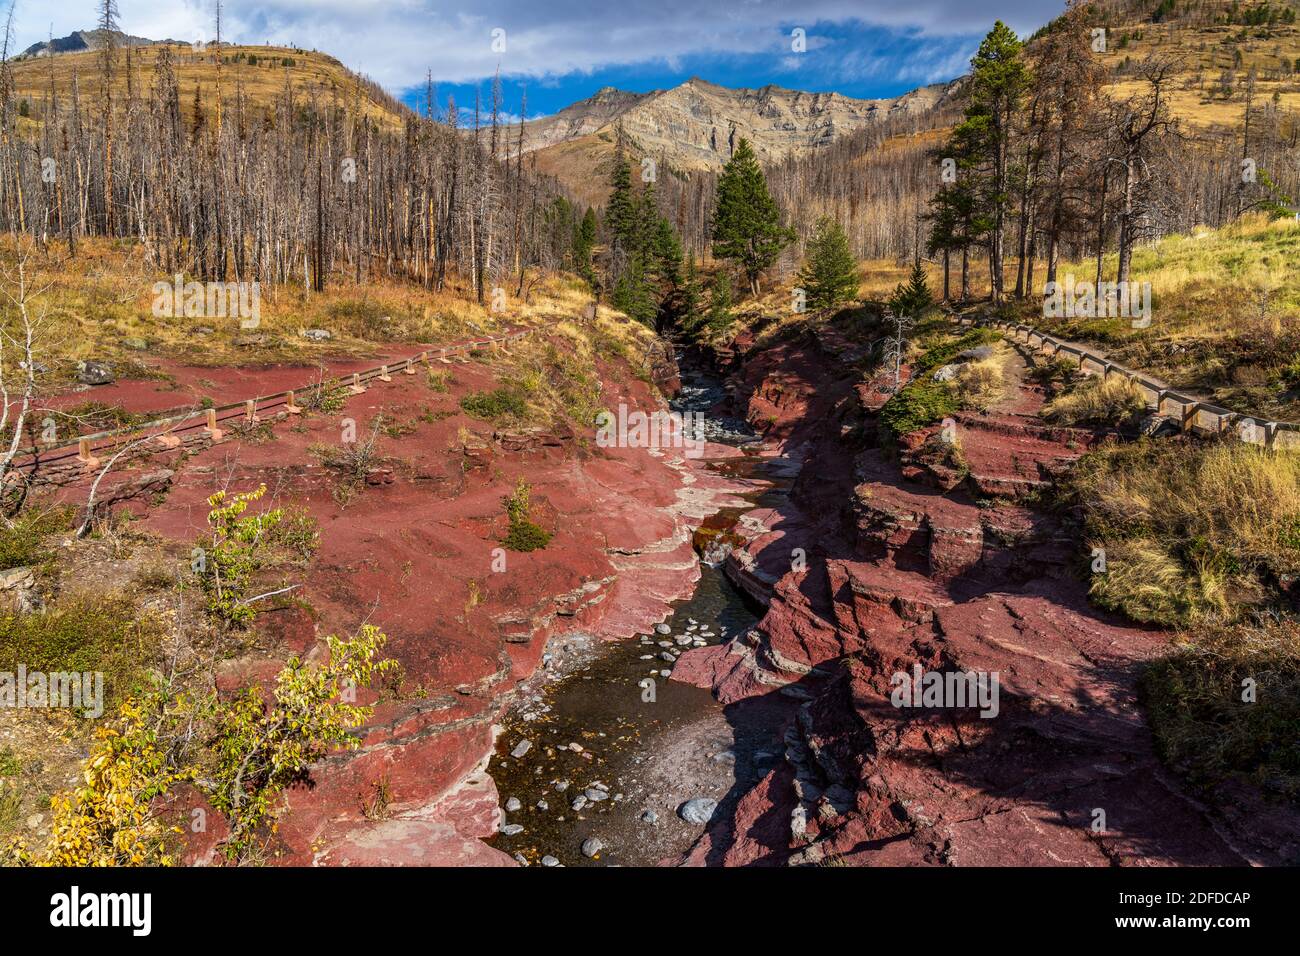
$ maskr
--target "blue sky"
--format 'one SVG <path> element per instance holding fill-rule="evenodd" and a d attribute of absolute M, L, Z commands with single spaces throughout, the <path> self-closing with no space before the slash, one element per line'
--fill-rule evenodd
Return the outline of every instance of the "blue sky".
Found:
<path fill-rule="evenodd" d="M 768 83 L 812 91 L 835 91 L 862 98 L 884 97 L 962 74 L 982 35 L 999 17 L 1024 35 L 1059 14 L 1064 0 L 811 0 L 792 5 L 788 0 L 379 0 L 224 0 L 223 37 L 237 42 L 294 45 L 326 51 L 413 104 L 421 97 L 426 70 L 432 72 L 442 102 L 452 93 L 460 106 L 472 105 L 475 86 L 486 92 L 494 71 L 501 69 L 507 112 L 518 114 L 523 86 L 527 86 L 529 116 L 551 113 L 608 85 L 639 92 L 676 85 L 694 76 L 727 86 L 759 87 Z M 122 27 L 128 32 L 152 38 L 211 39 L 214 0 L 118 0 Z M 52 7 L 43 0 L 16 0 L 15 39 L 19 51 L 53 31 L 56 36 L 95 25 L 95 0 L 70 0 Z M 805 51 L 791 49 L 794 29 L 804 30 Z"/>

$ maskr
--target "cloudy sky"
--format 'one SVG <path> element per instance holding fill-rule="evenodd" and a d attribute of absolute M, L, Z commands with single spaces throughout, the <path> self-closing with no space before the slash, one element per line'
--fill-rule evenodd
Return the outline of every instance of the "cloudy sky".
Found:
<path fill-rule="evenodd" d="M 777 85 L 863 97 L 887 96 L 962 74 L 982 35 L 998 17 L 1022 33 L 1031 32 L 1061 11 L 1063 0 L 755 0 L 337 0 L 225 0 L 223 37 L 242 43 L 295 45 L 328 52 L 414 104 L 428 70 L 438 85 L 440 102 L 452 94 L 463 106 L 500 68 L 510 111 L 518 111 L 522 89 L 527 88 L 528 115 L 550 113 L 605 86 L 642 91 L 675 85 L 694 75 L 729 86 Z M 211 37 L 214 0 L 118 0 L 123 30 L 139 36 L 185 40 Z M 95 25 L 95 0 L 16 0 L 15 37 L 19 51 L 38 41 Z M 795 30 L 803 30 L 805 50 L 796 51 Z"/>

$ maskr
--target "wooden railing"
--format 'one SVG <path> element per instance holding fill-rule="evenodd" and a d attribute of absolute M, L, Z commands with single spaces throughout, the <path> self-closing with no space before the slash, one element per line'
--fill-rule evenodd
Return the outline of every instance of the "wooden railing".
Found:
<path fill-rule="evenodd" d="M 295 413 L 301 410 L 296 403 L 297 396 L 318 391 L 328 394 L 345 389 L 355 394 L 364 391 L 367 383 L 375 380 L 388 381 L 392 373 L 414 374 L 417 366 L 433 362 L 450 363 L 450 356 L 488 348 L 500 349 L 528 335 L 531 329 L 520 329 L 502 335 L 485 337 L 447 346 L 428 349 L 402 360 L 306 384 L 301 388 L 204 408 L 195 408 L 144 423 L 77 436 L 68 440 L 20 449 L 15 459 L 14 469 L 28 469 L 66 462 L 75 457 L 88 467 L 99 463 L 94 452 L 138 441 L 152 441 L 162 448 L 176 446 L 182 433 L 201 428 L 215 440 L 221 437 L 220 423 L 234 420 L 255 423 L 260 413 L 274 410 Z"/>
<path fill-rule="evenodd" d="M 958 324 L 983 326 L 999 330 L 1012 340 L 1054 357 L 1066 357 L 1076 361 L 1083 372 L 1105 376 L 1119 375 L 1131 381 L 1145 396 L 1149 407 L 1157 413 L 1178 419 L 1184 431 L 1202 434 L 1217 434 L 1233 430 L 1241 440 L 1266 447 L 1300 451 L 1300 425 L 1242 414 L 1178 391 L 1152 376 L 1126 367 L 1098 352 L 1034 329 L 1030 326 L 1005 320 L 959 317 Z"/>

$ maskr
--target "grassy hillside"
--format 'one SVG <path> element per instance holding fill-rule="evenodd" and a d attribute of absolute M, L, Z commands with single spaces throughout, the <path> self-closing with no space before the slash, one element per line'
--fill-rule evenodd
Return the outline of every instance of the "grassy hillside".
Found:
<path fill-rule="evenodd" d="M 1193 5 L 1187 0 L 1133 4 L 1131 12 L 1103 16 L 1102 23 L 1108 28 L 1108 63 L 1117 73 L 1109 89 L 1113 95 L 1126 96 L 1138 92 L 1140 84 L 1125 76 L 1125 66 L 1153 54 L 1177 58 L 1180 73 L 1169 102 L 1175 115 L 1194 126 L 1238 126 L 1242 122 L 1247 77 L 1255 71 L 1255 106 L 1274 103 L 1284 110 L 1300 111 L 1300 23 L 1288 23 L 1300 6 L 1288 0 L 1234 2 L 1230 0 L 1201 0 Z"/>
<path fill-rule="evenodd" d="M 1300 268 L 1300 224 L 1290 220 L 1272 222 L 1253 216 L 1220 230 L 1202 230 L 1190 235 L 1176 235 L 1136 250 L 1133 263 L 1133 281 L 1152 283 L 1152 319 L 1150 327 L 1135 329 L 1126 318 L 1046 318 L 1034 307 L 1026 307 L 1024 319 L 1039 328 L 1103 347 L 1118 361 L 1149 371 L 1178 387 L 1199 392 L 1228 407 L 1300 421 Z M 1063 263 L 1059 274 L 1063 282 L 1070 273 L 1079 281 L 1092 281 L 1096 262 Z M 1104 275 L 1112 279 L 1117 265 L 1113 253 L 1104 259 Z"/>
<path fill-rule="evenodd" d="M 347 69 L 338 60 L 322 53 L 291 48 L 263 46 L 222 46 L 220 64 L 223 103 L 228 112 L 240 92 L 257 116 L 271 109 L 289 81 L 300 103 L 315 95 L 326 105 L 335 97 L 342 102 L 359 102 L 367 115 L 389 129 L 399 129 L 408 109 L 369 81 Z M 52 86 L 65 103 L 77 81 L 84 104 L 95 102 L 101 88 L 100 53 L 89 51 L 45 57 L 18 59 L 11 63 L 20 112 L 26 111 L 28 122 L 38 122 Z M 184 108 L 190 113 L 197 88 L 204 114 L 213 113 L 218 70 L 214 48 L 198 53 L 187 44 L 166 45 L 171 52 Z M 115 97 L 124 98 L 129 82 L 137 96 L 146 97 L 153 88 L 157 59 L 164 45 L 155 45 L 127 50 L 120 50 L 113 85 Z"/>

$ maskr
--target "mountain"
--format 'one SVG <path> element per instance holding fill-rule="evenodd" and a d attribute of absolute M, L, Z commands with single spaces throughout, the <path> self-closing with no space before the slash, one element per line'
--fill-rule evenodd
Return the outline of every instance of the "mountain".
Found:
<path fill-rule="evenodd" d="M 770 85 L 757 89 L 733 89 L 694 78 L 676 87 L 642 94 L 607 88 L 552 115 L 526 123 L 524 151 L 536 151 L 539 168 L 561 179 L 582 200 L 600 202 L 604 197 L 606 178 L 598 167 L 611 155 L 620 125 L 633 156 L 649 156 L 678 171 L 720 170 L 740 138 L 748 139 L 763 163 L 774 163 L 794 153 L 816 150 L 843 136 L 889 117 L 926 112 L 946 101 L 956 84 L 935 84 L 893 98 L 865 100 L 834 93 L 811 93 Z"/>
<path fill-rule="evenodd" d="M 180 41 L 170 40 L 156 41 L 146 38 L 129 35 L 118 31 L 95 30 L 75 31 L 67 36 L 39 42 L 30 46 L 19 55 L 23 57 L 37 57 L 63 53 L 93 51 L 104 48 L 109 33 L 113 35 L 117 46 L 148 46 L 158 43 L 179 43 Z"/>

